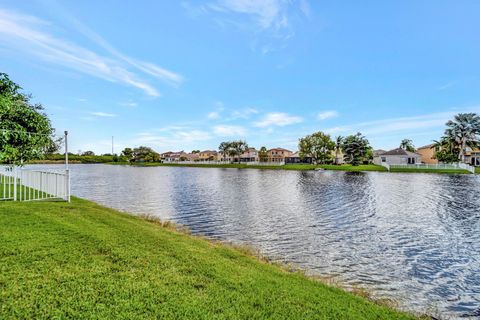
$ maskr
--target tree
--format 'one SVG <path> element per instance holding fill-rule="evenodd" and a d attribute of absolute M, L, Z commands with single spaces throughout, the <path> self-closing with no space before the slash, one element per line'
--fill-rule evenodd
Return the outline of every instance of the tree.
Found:
<path fill-rule="evenodd" d="M 409 139 L 403 139 L 400 144 L 400 148 L 407 151 L 412 152 L 416 152 L 416 149 L 413 144 L 413 141 Z"/>
<path fill-rule="evenodd" d="M 132 154 L 133 156 L 132 161 L 137 162 L 158 162 L 160 159 L 160 155 L 152 149 L 148 147 L 144 146 L 141 146 L 137 148 L 134 148 Z"/>
<path fill-rule="evenodd" d="M 369 142 L 360 132 L 356 134 L 345 137 L 342 144 L 342 148 L 344 152 L 344 158 L 345 162 L 355 166 L 369 160 L 369 154 L 371 154 L 371 148 Z"/>
<path fill-rule="evenodd" d="M 248 145 L 246 141 L 240 140 L 236 140 L 238 141 L 232 141 L 222 142 L 219 147 L 219 151 L 223 154 L 224 159 L 226 154 L 231 157 L 232 157 L 235 162 L 236 157 L 237 158 L 239 163 L 239 156 L 248 150 Z"/>
<path fill-rule="evenodd" d="M 446 124 L 447 128 L 445 131 L 445 138 L 450 141 L 455 143 L 459 149 L 458 160 L 465 162 L 465 155 L 466 147 L 477 148 L 480 144 L 480 116 L 474 113 L 460 113 L 455 116 L 453 120 L 448 121 Z"/>
<path fill-rule="evenodd" d="M 266 147 L 264 146 L 262 146 L 259 151 L 258 153 L 259 157 L 259 161 L 262 162 L 267 162 L 268 160 L 268 151 Z"/>
<path fill-rule="evenodd" d="M 231 142 L 222 142 L 219 146 L 219 151 L 222 155 L 223 160 L 225 160 L 225 159 L 228 154 L 229 148 L 230 150 Z"/>
<path fill-rule="evenodd" d="M 30 102 L 31 96 L 20 92 L 21 87 L 9 79 L 8 75 L 4 73 L 0 73 L 0 163 L 17 164 L 22 164 L 27 161 L 42 158 L 48 151 L 52 151 L 56 143 L 54 139 L 54 130 L 48 117 L 44 112 L 41 104 L 33 104 Z"/>
<path fill-rule="evenodd" d="M 192 154 L 196 154 L 200 153 L 200 150 L 192 150 L 191 154 L 192 152 Z"/>
<path fill-rule="evenodd" d="M 131 162 L 133 160 L 134 154 L 133 149 L 131 148 L 126 148 L 121 152 L 121 156 L 125 158 L 126 158 L 127 161 Z"/>
<path fill-rule="evenodd" d="M 460 151 L 458 146 L 455 141 L 453 141 L 447 137 L 442 137 L 440 141 L 434 141 L 433 147 L 431 147 L 435 149 L 434 158 L 441 162 L 446 163 L 450 163 L 457 162 L 459 158 Z"/>
<path fill-rule="evenodd" d="M 95 153 L 92 151 L 86 151 L 81 154 L 83 156 L 95 156 Z"/>
<path fill-rule="evenodd" d="M 340 154 L 342 150 L 342 146 L 343 140 L 344 138 L 341 136 L 337 136 L 335 140 L 335 163 L 336 165 L 340 164 Z"/>
<path fill-rule="evenodd" d="M 299 153 L 302 158 L 307 156 L 312 157 L 315 163 L 324 163 L 332 158 L 332 152 L 335 148 L 335 142 L 332 141 L 330 135 L 324 133 L 319 131 L 300 139 L 299 142 Z"/>

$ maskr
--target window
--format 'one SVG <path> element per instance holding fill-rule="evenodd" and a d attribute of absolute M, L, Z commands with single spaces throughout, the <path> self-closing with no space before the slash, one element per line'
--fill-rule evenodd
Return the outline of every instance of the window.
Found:
<path fill-rule="evenodd" d="M 381 157 L 381 162 L 386 162 L 386 157 Z"/>

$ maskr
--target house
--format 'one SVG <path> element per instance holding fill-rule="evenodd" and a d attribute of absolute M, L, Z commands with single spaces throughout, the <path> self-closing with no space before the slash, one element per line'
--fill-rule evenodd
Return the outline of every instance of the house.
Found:
<path fill-rule="evenodd" d="M 373 150 L 373 157 L 376 157 L 382 154 L 387 152 L 386 150 L 378 149 L 377 150 Z"/>
<path fill-rule="evenodd" d="M 188 155 L 182 150 L 183 151 L 175 152 L 170 152 L 172 151 L 166 152 L 161 154 L 161 159 L 162 161 L 167 163 L 174 162 L 182 161 L 186 159 L 186 155 Z"/>
<path fill-rule="evenodd" d="M 472 149 L 469 147 L 466 148 L 465 157 L 465 163 L 469 164 L 473 166 L 480 166 L 480 149 Z"/>
<path fill-rule="evenodd" d="M 190 153 L 186 154 L 181 157 L 180 156 L 180 161 L 199 161 L 199 154 L 197 153 Z"/>
<path fill-rule="evenodd" d="M 249 148 L 249 149 L 240 155 L 240 162 L 257 162 L 259 161 L 259 157 L 258 152 L 255 148 Z"/>
<path fill-rule="evenodd" d="M 203 151 L 202 150 L 199 154 L 198 152 L 198 160 L 203 161 L 210 161 L 217 160 L 218 152 L 213 150 L 207 150 Z"/>
<path fill-rule="evenodd" d="M 282 148 L 274 148 L 267 151 L 268 161 L 269 162 L 284 162 L 284 161 L 286 157 L 290 157 L 293 154 L 292 151 Z"/>
<path fill-rule="evenodd" d="M 218 161 L 228 162 L 229 163 L 238 161 L 238 158 L 235 157 L 235 158 L 221 152 L 218 152 L 215 160 Z"/>
<path fill-rule="evenodd" d="M 390 165 L 415 164 L 421 164 L 421 155 L 417 153 L 407 151 L 401 148 L 397 148 L 378 155 L 374 158 L 373 162 L 378 165 L 386 164 Z"/>
<path fill-rule="evenodd" d="M 285 157 L 285 164 L 312 164 L 313 162 L 313 158 L 311 157 L 305 157 L 301 158 L 299 154 L 299 152 L 296 152 L 291 155 L 287 157 Z"/>
<path fill-rule="evenodd" d="M 435 153 L 435 149 L 434 144 L 428 144 L 430 145 L 423 146 L 417 149 L 416 153 L 420 154 L 421 156 L 421 162 L 427 164 L 438 164 L 438 160 L 434 158 Z"/>

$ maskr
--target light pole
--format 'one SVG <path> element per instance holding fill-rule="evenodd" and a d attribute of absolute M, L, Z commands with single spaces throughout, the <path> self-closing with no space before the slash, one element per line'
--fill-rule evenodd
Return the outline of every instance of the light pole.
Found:
<path fill-rule="evenodd" d="M 68 131 L 64 131 L 65 147 L 65 170 L 68 170 Z"/>

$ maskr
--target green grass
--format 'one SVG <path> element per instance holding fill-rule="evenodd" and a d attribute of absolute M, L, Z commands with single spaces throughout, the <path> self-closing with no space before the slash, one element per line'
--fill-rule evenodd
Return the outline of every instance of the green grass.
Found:
<path fill-rule="evenodd" d="M 480 167 L 476 167 L 475 169 L 475 173 L 478 174 L 480 174 Z"/>
<path fill-rule="evenodd" d="M 57 202 L 0 202 L 0 318 L 5 319 L 108 319 L 343 319 L 415 319 L 411 316 L 374 303 L 365 299 L 310 279 L 297 272 L 289 272 L 278 266 L 267 263 L 239 250 L 176 231 L 156 223 L 108 209 L 88 201 L 74 198 L 71 203 Z"/>
<path fill-rule="evenodd" d="M 166 166 L 189 167 L 214 168 L 227 168 L 250 169 L 257 169 L 280 170 L 299 170 L 301 171 L 306 170 L 323 169 L 327 170 L 350 171 L 354 172 L 363 171 L 387 171 L 383 166 L 373 165 L 374 164 L 354 166 L 350 165 L 320 165 L 298 164 L 289 164 L 278 166 L 249 165 L 236 163 L 232 164 L 194 164 L 172 163 L 135 163 L 131 164 L 127 163 L 109 163 L 112 164 L 123 165 L 146 166 Z"/>
<path fill-rule="evenodd" d="M 467 170 L 457 169 L 437 169 L 417 168 L 391 168 L 390 171 L 391 172 L 414 173 L 428 173 L 447 174 L 469 174 L 471 173 Z"/>
<path fill-rule="evenodd" d="M 367 164 L 369 165 L 360 165 L 356 166 L 348 165 L 322 165 L 318 166 L 320 167 L 327 170 L 333 170 L 350 171 L 354 172 L 361 171 L 379 171 L 383 172 L 388 170 L 385 167 L 377 165 L 371 164 Z"/>

